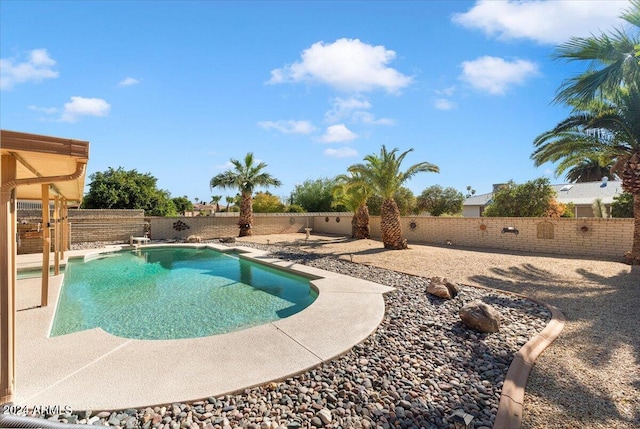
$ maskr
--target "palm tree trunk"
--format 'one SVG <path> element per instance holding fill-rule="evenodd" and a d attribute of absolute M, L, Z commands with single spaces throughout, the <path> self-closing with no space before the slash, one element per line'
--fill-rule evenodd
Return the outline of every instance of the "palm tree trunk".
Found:
<path fill-rule="evenodd" d="M 363 204 L 358 207 L 355 217 L 356 223 L 354 238 L 359 239 L 366 239 L 370 238 L 370 229 L 369 222 L 370 218 L 367 204 Z"/>
<path fill-rule="evenodd" d="M 240 229 L 239 237 L 250 236 L 252 235 L 252 231 L 251 226 L 253 221 L 252 204 L 252 197 L 251 193 L 247 192 L 243 192 L 241 197 L 240 212 L 238 224 Z"/>
<path fill-rule="evenodd" d="M 357 234 L 357 213 L 354 213 L 352 217 L 351 224 L 351 238 L 356 238 Z"/>
<path fill-rule="evenodd" d="M 632 247 L 631 251 L 625 253 L 625 258 L 626 262 L 632 265 L 640 265 L 640 193 L 634 193 L 634 227 Z"/>
<path fill-rule="evenodd" d="M 385 248 L 390 249 L 398 250 L 407 248 L 407 241 L 402 236 L 400 220 L 400 215 L 398 207 L 394 199 L 390 198 L 383 201 L 381 208 L 381 226 L 382 240 Z"/>

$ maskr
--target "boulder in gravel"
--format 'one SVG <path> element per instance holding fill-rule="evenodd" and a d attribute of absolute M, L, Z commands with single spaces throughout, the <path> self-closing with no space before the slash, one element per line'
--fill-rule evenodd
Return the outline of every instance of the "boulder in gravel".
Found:
<path fill-rule="evenodd" d="M 429 284 L 427 288 L 427 293 L 434 295 L 443 299 L 451 299 L 458 295 L 458 289 L 457 285 L 451 282 L 447 278 L 437 277 L 432 277 Z"/>
<path fill-rule="evenodd" d="M 489 333 L 498 332 L 500 327 L 500 316 L 499 312 L 489 305 L 479 301 L 473 301 L 466 304 L 460 309 L 459 314 L 463 324 L 470 328 L 483 333 Z"/>

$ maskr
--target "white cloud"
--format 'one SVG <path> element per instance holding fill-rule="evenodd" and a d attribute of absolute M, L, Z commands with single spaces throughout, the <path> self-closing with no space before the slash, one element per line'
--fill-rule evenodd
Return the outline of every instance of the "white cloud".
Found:
<path fill-rule="evenodd" d="M 331 157 L 338 158 L 355 157 L 358 155 L 357 151 L 351 148 L 347 147 L 343 147 L 338 149 L 330 148 L 325 149 L 324 155 Z"/>
<path fill-rule="evenodd" d="M 107 116 L 112 106 L 103 99 L 97 98 L 87 98 L 76 96 L 72 96 L 71 101 L 65 104 L 63 113 L 60 120 L 63 122 L 75 122 L 82 116 L 96 116 L 100 117 Z"/>
<path fill-rule="evenodd" d="M 48 115 L 51 115 L 56 113 L 59 112 L 59 108 L 49 108 L 41 107 L 34 105 L 30 105 L 27 107 L 31 110 L 44 113 Z"/>
<path fill-rule="evenodd" d="M 371 125 L 395 125 L 395 120 L 388 118 L 376 118 L 372 113 L 364 111 L 358 111 L 353 113 L 352 118 L 353 121 Z"/>
<path fill-rule="evenodd" d="M 332 108 L 325 113 L 325 120 L 330 123 L 333 123 L 345 120 L 373 125 L 392 125 L 396 123 L 393 119 L 385 118 L 376 118 L 371 112 L 365 111 L 372 107 L 371 103 L 361 97 L 353 97 L 346 99 L 339 97 L 335 97 Z"/>
<path fill-rule="evenodd" d="M 315 128 L 310 121 L 282 120 L 278 121 L 266 121 L 258 122 L 258 125 L 267 130 L 274 129 L 283 133 L 288 134 L 308 134 L 314 131 Z"/>
<path fill-rule="evenodd" d="M 0 59 L 0 89 L 10 89 L 17 84 L 28 82 L 40 82 L 45 79 L 58 78 L 59 72 L 52 69 L 56 62 L 49 55 L 46 49 L 36 49 L 29 52 L 28 60 L 21 62 L 16 62 L 15 58 Z"/>
<path fill-rule="evenodd" d="M 340 121 L 350 116 L 354 110 L 371 108 L 371 104 L 366 100 L 359 97 L 353 97 L 346 99 L 337 96 L 333 101 L 333 105 L 331 109 L 325 113 L 325 117 L 326 121 L 331 123 Z"/>
<path fill-rule="evenodd" d="M 234 169 L 234 165 L 229 161 L 228 161 L 224 164 L 214 165 L 213 169 L 216 170 L 227 170 Z"/>
<path fill-rule="evenodd" d="M 357 39 L 349 39 L 343 38 L 331 43 L 317 42 L 302 52 L 300 61 L 271 71 L 271 79 L 267 82 L 273 84 L 288 82 L 319 82 L 340 90 L 360 92 L 382 89 L 390 93 L 395 93 L 412 83 L 412 78 L 404 75 L 387 65 L 396 57 L 396 53 L 380 45 L 375 46 L 364 43 Z"/>
<path fill-rule="evenodd" d="M 505 40 L 523 38 L 546 44 L 558 44 L 566 41 L 571 37 L 587 37 L 593 34 L 598 34 L 620 24 L 619 17 L 622 11 L 629 7 L 629 1 L 603 0 L 578 1 L 574 0 L 523 0 L 496 1 L 488 0 L 478 0 L 474 6 L 465 13 L 456 14 L 452 17 L 454 22 L 468 28 L 478 29 L 490 36 Z"/>
<path fill-rule="evenodd" d="M 435 90 L 436 95 L 449 97 L 455 94 L 456 89 L 455 85 L 450 87 L 438 90 Z"/>
<path fill-rule="evenodd" d="M 436 98 L 434 105 L 437 110 L 444 110 L 446 111 L 455 109 L 458 105 L 456 103 L 450 100 L 443 98 L 438 98 L 437 100 Z"/>
<path fill-rule="evenodd" d="M 468 83 L 473 87 L 481 91 L 494 95 L 499 95 L 504 94 L 511 85 L 522 84 L 525 80 L 538 74 L 538 67 L 535 63 L 524 60 L 515 60 L 510 62 L 498 57 L 484 56 L 472 61 L 466 61 L 462 63 L 463 72 L 460 79 Z"/>
<path fill-rule="evenodd" d="M 139 80 L 136 79 L 131 77 L 126 77 L 125 79 L 118 83 L 120 84 L 117 85 L 122 86 L 131 86 L 139 83 Z"/>
<path fill-rule="evenodd" d="M 343 124 L 339 124 L 337 125 L 333 125 L 328 127 L 324 135 L 319 139 L 322 141 L 328 143 L 340 142 L 351 141 L 357 138 L 359 136 L 351 131 Z"/>

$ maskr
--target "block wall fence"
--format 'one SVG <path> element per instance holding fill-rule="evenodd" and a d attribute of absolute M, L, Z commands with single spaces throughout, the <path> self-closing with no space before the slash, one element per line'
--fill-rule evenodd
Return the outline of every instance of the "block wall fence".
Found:
<path fill-rule="evenodd" d="M 622 259 L 622 255 L 632 247 L 633 231 L 633 219 L 608 218 L 457 218 L 416 216 L 418 217 L 401 217 L 402 232 L 409 244 L 417 243 L 467 247 L 567 255 L 614 259 Z M 314 218 L 314 232 L 322 233 L 350 235 L 350 218 L 337 223 L 332 217 L 323 216 Z M 380 217 L 370 217 L 371 237 L 380 240 Z M 502 232 L 505 228 L 513 230 Z"/>
<path fill-rule="evenodd" d="M 69 209 L 68 214 L 70 227 L 69 232 L 70 243 L 89 242 L 128 242 L 131 235 L 140 236 L 145 233 L 145 219 L 143 210 L 125 210 L 107 209 L 103 210 L 93 209 Z M 19 245 L 17 254 L 38 253 L 42 252 L 42 215 L 40 210 L 17 210 Z"/>
<path fill-rule="evenodd" d="M 633 219 L 572 218 L 446 218 L 422 216 L 400 217 L 403 234 L 410 244 L 423 244 L 446 245 L 484 249 L 559 254 L 621 260 L 624 253 L 632 248 Z M 128 242 L 130 236 L 141 236 L 147 233 L 153 240 L 184 239 L 191 235 L 200 236 L 203 240 L 226 237 L 236 237 L 238 233 L 238 213 L 219 213 L 214 216 L 184 217 L 157 217 L 145 218 L 142 210 L 69 210 L 70 234 L 71 243 L 88 242 Z M 335 213 L 300 213 L 254 214 L 253 234 L 258 235 L 293 233 L 304 233 L 306 228 L 311 228 L 311 234 L 330 234 L 351 236 L 351 213 L 339 212 Z M 42 241 L 37 232 L 37 226 L 40 221 L 40 211 L 18 211 L 20 244 L 18 253 L 41 253 Z M 371 216 L 371 237 L 380 240 L 380 217 Z"/>
<path fill-rule="evenodd" d="M 199 236 L 203 239 L 209 239 L 225 237 L 237 237 L 239 232 L 237 213 L 218 215 L 212 216 L 180 217 L 156 217 L 150 218 L 150 238 L 159 240 L 174 239 L 185 239 L 191 235 Z M 261 214 L 254 214 L 254 221 L 252 225 L 253 234 L 260 235 L 295 233 L 304 233 L 306 227 L 313 228 L 314 216 L 307 214 Z"/>

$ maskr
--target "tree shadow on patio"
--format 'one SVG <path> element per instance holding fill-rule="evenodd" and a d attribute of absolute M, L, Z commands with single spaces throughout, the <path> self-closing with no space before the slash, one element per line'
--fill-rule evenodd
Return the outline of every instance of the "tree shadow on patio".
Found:
<path fill-rule="evenodd" d="M 576 422 L 582 422 L 585 427 L 596 427 L 596 422 L 610 428 L 612 421 L 624 425 L 615 427 L 640 427 L 640 331 L 637 324 L 638 309 L 640 305 L 640 276 L 626 268 L 608 275 L 592 272 L 584 268 L 578 268 L 564 275 L 533 264 L 523 264 L 506 268 L 492 268 L 488 270 L 495 275 L 482 275 L 470 276 L 467 280 L 479 285 L 522 294 L 558 307 L 566 316 L 567 324 L 557 340 L 539 359 L 533 370 L 526 390 L 527 394 L 549 404 L 550 407 L 559 407 Z M 608 376 L 607 368 L 619 365 L 628 367 L 626 380 Z M 584 383 L 585 377 L 601 378 L 600 389 Z M 572 358 L 578 365 L 571 365 L 565 361 Z M 525 423 L 527 401 L 525 397 Z M 580 408 L 573 405 L 580 402 Z"/>

